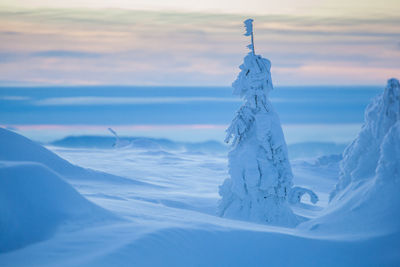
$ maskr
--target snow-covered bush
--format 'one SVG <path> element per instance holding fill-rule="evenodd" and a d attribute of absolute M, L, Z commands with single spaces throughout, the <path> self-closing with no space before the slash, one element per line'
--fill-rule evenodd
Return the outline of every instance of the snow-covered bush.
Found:
<path fill-rule="evenodd" d="M 248 47 L 253 50 L 244 58 L 244 63 L 240 66 L 241 70 L 236 81 L 233 83 L 234 93 L 245 99 L 245 103 L 240 108 L 228 129 L 225 142 L 233 144 L 229 156 L 229 173 L 231 177 L 225 180 L 219 191 L 222 198 L 219 204 L 219 212 L 220 216 L 286 226 L 293 226 L 298 223 L 298 219 L 289 206 L 288 200 L 292 186 L 292 172 L 288 157 L 287 148 L 278 115 L 274 110 L 268 98 L 268 94 L 273 88 L 270 70 L 271 66 L 270 61 L 254 53 L 254 45 Z M 304 194 L 305 191 L 295 191 L 299 193 Z"/>

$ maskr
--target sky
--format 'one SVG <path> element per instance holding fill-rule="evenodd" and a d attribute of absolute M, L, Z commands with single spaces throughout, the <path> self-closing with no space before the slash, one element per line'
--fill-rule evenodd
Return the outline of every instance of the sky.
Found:
<path fill-rule="evenodd" d="M 50 0 L 46 1 L 28 0 L 0 0 L 0 85 L 182 85 L 205 86 L 209 85 L 230 86 L 239 71 L 238 67 L 247 52 L 248 37 L 244 36 L 243 19 L 254 18 L 255 45 L 256 53 L 271 60 L 274 85 L 384 85 L 389 77 L 400 77 L 400 0 L 373 1 L 369 0 L 282 0 L 278 1 L 252 0 L 201 0 L 170 1 L 160 0 Z"/>

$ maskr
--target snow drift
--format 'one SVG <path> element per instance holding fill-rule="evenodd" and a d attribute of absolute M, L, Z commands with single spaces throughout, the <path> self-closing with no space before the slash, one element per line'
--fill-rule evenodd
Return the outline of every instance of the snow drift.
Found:
<path fill-rule="evenodd" d="M 69 222 L 78 223 L 86 223 L 97 222 L 117 218 L 105 209 L 99 207 L 87 200 L 81 195 L 69 184 L 64 179 L 64 174 L 68 177 L 97 179 L 102 182 L 106 179 L 119 181 L 123 178 L 81 168 L 71 164 L 38 144 L 13 132 L 0 128 L 0 251 L 12 250 L 47 238 L 53 234 L 59 226 Z"/>
<path fill-rule="evenodd" d="M 322 216 L 301 226 L 314 230 L 325 230 L 333 232 L 346 232 L 354 234 L 363 232 L 373 235 L 389 234 L 400 230 L 400 196 L 399 192 L 400 188 L 400 86 L 398 80 L 390 78 L 384 92 L 376 97 L 367 108 L 365 114 L 365 122 L 357 138 L 345 149 L 341 163 L 340 180 L 331 194 L 330 204 Z"/>
<path fill-rule="evenodd" d="M 85 223 L 108 220 L 114 217 L 111 213 L 95 205 L 87 200 L 57 174 L 42 164 L 30 162 L 14 162 L 0 161 L 0 251 L 5 251 L 22 247 L 34 242 L 43 240 L 49 237 L 62 224 L 68 222 L 85 222 Z"/>
<path fill-rule="evenodd" d="M 137 184 L 142 184 L 141 182 L 101 172 L 83 168 L 72 164 L 69 162 L 63 159 L 39 144 L 29 139 L 11 131 L 1 128 L 0 129 L 0 160 L 13 161 L 24 161 L 40 163 L 64 177 L 64 178 L 76 180 L 94 180 L 98 181 Z"/>

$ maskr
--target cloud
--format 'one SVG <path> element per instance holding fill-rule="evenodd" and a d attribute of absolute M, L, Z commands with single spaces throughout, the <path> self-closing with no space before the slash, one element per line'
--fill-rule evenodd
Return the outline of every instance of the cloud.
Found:
<path fill-rule="evenodd" d="M 32 99 L 30 97 L 22 96 L 0 96 L 0 100 L 18 101 L 23 101 Z"/>
<path fill-rule="evenodd" d="M 103 56 L 99 53 L 95 53 L 79 51 L 58 50 L 49 50 L 45 51 L 41 51 L 32 53 L 29 55 L 35 57 L 58 58 L 97 58 Z"/>
<path fill-rule="evenodd" d="M 10 53 L 4 52 L 0 52 L 0 63 L 14 62 L 15 61 L 19 60 L 21 57 L 21 55 L 17 53 Z"/>
<path fill-rule="evenodd" d="M 35 101 L 34 104 L 40 106 L 69 106 L 92 105 L 116 105 L 149 104 L 168 104 L 172 103 L 176 104 L 178 103 L 201 102 L 242 102 L 239 98 L 206 97 L 205 97 L 64 97 L 60 98 L 48 98 L 40 100 Z"/>
<path fill-rule="evenodd" d="M 243 16 L 235 14 L 220 14 L 185 12 L 169 12 L 105 9 L 25 9 L 0 11 L 0 80 L 9 80 L 25 82 L 49 84 L 110 84 L 163 85 L 222 85 L 229 86 L 234 79 L 244 55 L 249 51 L 245 48 L 249 40 L 243 36 Z M 324 84 L 337 83 L 348 84 L 361 83 L 365 84 L 366 80 L 360 73 L 369 73 L 371 68 L 379 74 L 367 78 L 368 82 L 380 83 L 386 70 L 399 73 L 400 54 L 397 45 L 400 34 L 399 26 L 400 18 L 392 17 L 332 17 L 287 15 L 255 15 L 255 42 L 256 52 L 272 60 L 274 81 L 279 84 L 313 84 L 317 81 Z M 326 72 L 322 79 L 313 79 L 321 74 L 317 68 L 335 65 L 335 72 Z M 342 72 L 338 73 L 338 68 L 347 69 L 350 65 L 353 72 L 351 77 Z"/>

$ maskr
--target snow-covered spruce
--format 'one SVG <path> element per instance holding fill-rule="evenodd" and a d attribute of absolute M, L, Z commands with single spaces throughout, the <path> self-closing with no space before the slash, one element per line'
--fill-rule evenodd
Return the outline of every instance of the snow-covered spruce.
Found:
<path fill-rule="evenodd" d="M 270 70 L 271 65 L 270 61 L 254 53 L 254 45 L 248 47 L 253 50 L 244 58 L 244 62 L 240 67 L 241 71 L 237 79 L 233 84 L 234 94 L 239 95 L 245 99 L 245 103 L 240 108 L 227 131 L 225 142 L 233 144 L 229 156 L 229 173 L 231 177 L 225 180 L 219 191 L 222 198 L 219 204 L 219 216 L 285 226 L 294 226 L 298 223 L 298 219 L 289 206 L 288 200 L 292 184 L 292 172 L 288 157 L 287 148 L 278 115 L 274 110 L 268 98 L 268 94 L 273 88 Z M 293 193 L 305 193 L 298 190 Z"/>
<path fill-rule="evenodd" d="M 367 108 L 365 112 L 365 122 L 360 132 L 355 140 L 345 149 L 341 163 L 341 169 L 339 181 L 335 188 L 332 192 L 330 198 L 332 200 L 351 183 L 357 183 L 372 178 L 376 173 L 379 159 L 381 156 L 381 146 L 385 137 L 400 119 L 400 85 L 398 79 L 390 79 L 383 93 L 377 96 Z M 396 146 L 400 147 L 400 136 L 398 136 Z M 400 161 L 396 162 L 392 161 L 396 164 L 400 165 Z"/>
<path fill-rule="evenodd" d="M 399 216 L 400 202 L 400 85 L 397 79 L 390 79 L 384 92 L 376 97 L 367 108 L 365 114 L 365 122 L 359 134 L 353 142 L 345 149 L 341 163 L 340 179 L 335 189 L 331 194 L 330 204 L 325 210 L 323 215 L 302 224 L 297 228 L 311 230 L 315 233 L 319 232 L 330 233 L 349 233 L 355 237 L 360 234 L 365 238 L 365 232 L 372 236 L 399 234 L 400 228 L 400 220 Z"/>

